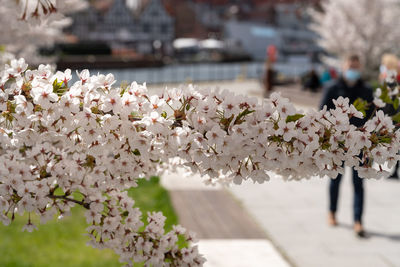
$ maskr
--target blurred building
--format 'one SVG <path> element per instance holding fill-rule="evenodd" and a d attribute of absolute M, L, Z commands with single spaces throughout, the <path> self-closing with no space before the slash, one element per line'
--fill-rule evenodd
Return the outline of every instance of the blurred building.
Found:
<path fill-rule="evenodd" d="M 264 60 L 266 56 L 266 47 L 270 45 L 275 45 L 278 50 L 278 61 L 285 61 L 310 62 L 316 60 L 318 54 L 322 52 L 316 43 L 317 35 L 309 29 L 311 20 L 306 10 L 320 2 L 318 1 L 281 1 L 253 0 L 246 9 L 248 12 L 241 11 L 240 4 L 237 14 L 231 14 L 231 18 L 224 26 L 224 37 L 241 43 L 245 49 L 250 52 L 254 60 Z"/>
<path fill-rule="evenodd" d="M 236 52 L 242 48 L 256 60 L 264 60 L 267 46 L 272 44 L 276 46 L 279 52 L 278 61 L 284 61 L 313 59 L 321 51 L 316 44 L 316 36 L 308 27 L 310 19 L 306 12 L 308 8 L 317 6 L 321 0 L 251 0 L 247 1 L 233 0 L 91 0 L 89 9 L 72 15 L 74 22 L 68 31 L 82 42 L 106 43 L 111 46 L 113 50 L 130 49 L 139 54 L 153 54 L 157 51 L 169 55 L 172 51 L 172 43 L 177 38 L 193 38 L 199 40 L 214 39 L 224 41 L 226 47 L 233 47 Z"/>
<path fill-rule="evenodd" d="M 171 50 L 171 45 L 174 38 L 174 20 L 165 7 L 161 0 L 144 0 L 140 1 L 124 0 L 98 0 L 92 1 L 88 9 L 71 15 L 73 19 L 73 24 L 67 29 L 67 33 L 76 36 L 79 42 L 108 43 L 113 50 L 124 49 L 131 49 L 140 54 L 148 54 L 154 52 L 155 49 L 160 49 L 167 53 Z"/>
<path fill-rule="evenodd" d="M 193 8 L 192 1 L 188 0 L 164 0 L 163 2 L 167 9 L 169 14 L 171 14 L 174 19 L 175 23 L 175 38 L 192 38 L 203 39 L 208 37 L 209 31 L 205 25 L 201 21 L 201 14 L 197 13 L 196 9 Z"/>
<path fill-rule="evenodd" d="M 176 38 L 194 38 L 198 39 L 215 38 L 226 41 L 227 43 L 242 46 L 256 60 L 264 60 L 266 55 L 266 47 L 271 44 L 276 45 L 279 52 L 278 61 L 313 61 L 322 50 L 316 44 L 316 35 L 308 28 L 311 21 L 306 9 L 318 6 L 321 0 L 251 0 L 247 1 L 231 0 L 164 0 L 175 19 Z"/>
<path fill-rule="evenodd" d="M 278 31 L 273 27 L 258 23 L 253 22 L 235 21 L 228 21 L 225 26 L 225 34 L 226 38 L 235 42 L 239 44 L 243 49 L 249 53 L 254 60 L 264 60 L 266 53 L 266 46 L 273 45 L 277 47 L 282 47 L 283 43 L 283 40 Z M 281 58 L 281 55 L 277 56 Z"/>

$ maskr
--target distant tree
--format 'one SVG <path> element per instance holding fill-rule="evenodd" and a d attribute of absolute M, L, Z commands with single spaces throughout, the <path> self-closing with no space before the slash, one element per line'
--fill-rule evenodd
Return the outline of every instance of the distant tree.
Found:
<path fill-rule="evenodd" d="M 359 54 L 365 66 L 366 75 L 372 78 L 376 76 L 382 54 L 386 52 L 391 52 L 395 53 L 399 52 L 399 48 L 396 44 L 400 43 L 400 28 L 396 24 L 400 15 L 400 1 L 396 0 L 326 0 L 321 3 L 322 12 L 313 10 L 311 12 L 314 22 L 311 27 L 320 36 L 319 45 L 332 55 L 338 57 L 342 56 L 351 52 L 355 52 Z"/>
<path fill-rule="evenodd" d="M 62 29 L 71 23 L 71 19 L 63 15 L 84 8 L 87 4 L 85 0 L 54 1 L 55 0 L 0 0 L 0 63 L 6 62 L 14 56 L 26 58 L 30 63 L 36 63 L 44 61 L 39 58 L 36 52 L 39 46 L 48 46 L 53 44 L 54 42 L 63 40 Z"/>

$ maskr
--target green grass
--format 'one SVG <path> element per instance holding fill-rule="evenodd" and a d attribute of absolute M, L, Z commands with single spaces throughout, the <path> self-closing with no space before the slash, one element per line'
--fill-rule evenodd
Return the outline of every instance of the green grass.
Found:
<path fill-rule="evenodd" d="M 0 267 L 14 266 L 19 267 L 32 267 L 83 266 L 109 267 L 116 266 L 121 266 L 118 260 L 118 256 L 112 250 L 98 250 L 86 245 L 88 239 L 85 235 L 86 222 L 84 216 L 84 209 L 80 207 L 74 207 L 72 210 L 72 215 L 65 218 L 60 221 L 54 220 L 44 225 L 37 224 L 39 230 L 32 233 L 22 232 L 22 227 L 26 222 L 28 216 L 17 216 L 15 221 L 11 225 L 6 227 L 0 223 Z M 133 188 L 129 190 L 129 195 L 136 201 L 135 206 L 140 208 L 144 215 L 149 211 L 162 211 L 165 216 L 167 216 L 166 225 L 167 230 L 171 229 L 172 225 L 179 222 L 171 204 L 168 192 L 159 185 L 159 178 L 153 177 L 149 181 L 141 180 L 138 188 Z"/>

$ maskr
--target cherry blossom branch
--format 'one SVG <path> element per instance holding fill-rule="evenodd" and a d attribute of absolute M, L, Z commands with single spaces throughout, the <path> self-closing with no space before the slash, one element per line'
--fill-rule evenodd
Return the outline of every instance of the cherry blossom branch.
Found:
<path fill-rule="evenodd" d="M 393 166 L 398 160 L 400 132 L 393 124 L 392 118 L 379 111 L 360 128 L 350 125 L 350 118 L 362 118 L 362 113 L 345 98 L 334 99 L 335 109 L 304 113 L 295 109 L 289 101 L 276 94 L 260 102 L 254 98 L 233 95 L 230 91 L 201 90 L 190 86 L 184 90 L 174 88 L 164 91 L 162 95 L 149 95 L 145 86 L 134 83 L 127 87 L 115 87 L 113 74 L 91 76 L 87 70 L 78 73 L 78 81 L 71 85 L 72 74 L 70 70 L 54 73 L 49 66 L 41 65 L 36 69 L 28 70 L 24 59 L 11 61 L 0 74 L 0 220 L 9 225 L 15 213 L 30 213 L 25 229 L 32 232 L 35 228 L 30 216 L 39 216 L 42 224 L 57 214 L 66 215 L 74 204 L 84 206 L 91 246 L 102 248 L 111 248 L 120 256 L 120 260 L 130 265 L 139 262 L 156 266 L 167 264 L 174 266 L 186 265 L 201 266 L 204 260 L 193 243 L 194 237 L 180 226 L 175 226 L 172 231 L 165 233 L 164 226 L 165 217 L 160 213 L 149 213 L 146 225 L 141 220 L 142 214 L 125 190 L 137 186 L 138 179 L 182 168 L 206 177 L 205 183 L 240 184 L 248 179 L 259 184 L 269 180 L 269 173 L 273 172 L 288 180 L 307 179 L 313 176 L 328 176 L 334 178 L 344 171 L 344 165 L 354 167 L 362 178 L 376 178 L 388 176 L 384 168 Z M 188 245 L 180 249 L 177 242 L 182 236 Z M 79 192 L 83 198 L 73 198 L 72 192 Z"/>

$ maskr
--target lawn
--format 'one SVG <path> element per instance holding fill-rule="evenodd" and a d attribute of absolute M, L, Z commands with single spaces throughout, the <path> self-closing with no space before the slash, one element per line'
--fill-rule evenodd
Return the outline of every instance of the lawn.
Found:
<path fill-rule="evenodd" d="M 72 211 L 72 215 L 57 222 L 57 218 L 44 225 L 38 225 L 39 230 L 32 233 L 22 232 L 21 229 L 26 222 L 26 217 L 17 216 L 15 221 L 9 227 L 3 226 L 0 222 L 0 266 L 4 267 L 13 266 L 21 267 L 24 266 L 41 267 L 74 266 L 90 266 L 103 267 L 121 266 L 116 255 L 110 250 L 98 250 L 86 245 L 88 238 L 84 235 L 87 225 L 83 215 L 84 211 L 82 207 L 74 207 Z M 139 183 L 139 187 L 130 189 L 129 194 L 136 202 L 135 206 L 140 207 L 144 215 L 149 211 L 162 211 L 167 218 L 166 224 L 168 231 L 173 224 L 177 224 L 178 220 L 171 204 L 168 192 L 160 186 L 158 177 L 153 177 L 148 181 L 142 179 Z"/>

